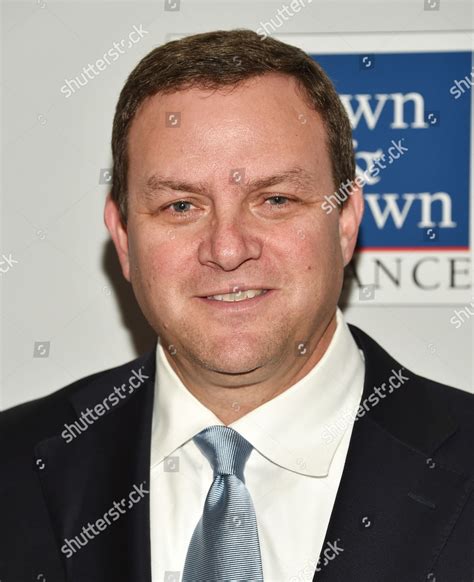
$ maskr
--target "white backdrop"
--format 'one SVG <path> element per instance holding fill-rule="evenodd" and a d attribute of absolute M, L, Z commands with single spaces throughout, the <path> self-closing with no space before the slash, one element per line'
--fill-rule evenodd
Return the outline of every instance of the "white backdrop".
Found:
<path fill-rule="evenodd" d="M 2 235 L 0 253 L 3 257 L 2 284 L 1 386 L 0 408 L 5 408 L 52 392 L 85 375 L 123 363 L 150 348 L 154 336 L 135 303 L 129 284 L 123 279 L 102 218 L 107 186 L 107 168 L 111 168 L 110 137 L 115 104 L 126 77 L 145 54 L 172 37 L 217 29 L 258 28 L 260 22 L 272 19 L 283 2 L 244 0 L 233 2 L 220 0 L 201 2 L 196 0 L 140 2 L 58 2 L 53 1 L 3 2 L 2 37 Z M 345 308 L 346 319 L 364 329 L 407 367 L 420 374 L 474 393 L 472 319 L 457 329 L 449 322 L 455 310 L 466 306 L 461 303 L 449 305 L 383 306 L 356 305 Z M 326 2 L 314 0 L 282 26 L 276 36 L 299 33 L 320 34 L 322 41 L 327 34 L 387 35 L 421 31 L 428 46 L 437 47 L 437 33 L 456 32 L 472 47 L 472 1 L 442 1 L 437 10 L 426 10 L 425 2 L 440 2 L 436 0 Z M 120 56 L 67 98 L 61 87 L 139 27 L 147 33 L 122 50 Z"/>

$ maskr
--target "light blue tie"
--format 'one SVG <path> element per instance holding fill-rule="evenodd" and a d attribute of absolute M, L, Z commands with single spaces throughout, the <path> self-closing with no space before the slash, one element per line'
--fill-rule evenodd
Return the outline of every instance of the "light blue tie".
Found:
<path fill-rule="evenodd" d="M 263 582 L 262 566 L 256 518 L 252 501 L 244 480 L 244 466 L 253 448 L 251 444 L 235 430 L 227 426 L 215 425 L 206 428 L 195 436 L 193 440 L 209 461 L 214 471 L 214 478 L 206 498 L 202 515 L 194 531 L 188 550 L 181 582 Z"/>

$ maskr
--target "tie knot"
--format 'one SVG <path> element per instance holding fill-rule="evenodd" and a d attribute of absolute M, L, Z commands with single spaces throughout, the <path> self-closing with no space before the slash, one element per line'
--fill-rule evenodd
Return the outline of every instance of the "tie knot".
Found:
<path fill-rule="evenodd" d="M 241 481 L 245 482 L 243 473 L 245 464 L 253 448 L 251 444 L 235 430 L 226 426 L 214 425 L 206 428 L 196 435 L 193 439 L 196 444 L 209 461 L 213 469 L 215 475 L 236 475 Z"/>

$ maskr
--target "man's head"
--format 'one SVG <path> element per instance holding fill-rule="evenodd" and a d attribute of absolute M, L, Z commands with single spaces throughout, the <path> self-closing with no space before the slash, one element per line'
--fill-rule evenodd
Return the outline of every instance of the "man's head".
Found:
<path fill-rule="evenodd" d="M 324 196 L 332 194 L 342 182 L 355 178 L 350 123 L 332 84 L 319 66 L 301 50 L 270 38 L 263 40 L 254 32 L 238 30 L 196 35 L 156 48 L 137 65 L 122 90 L 115 115 L 112 142 L 114 160 L 112 192 L 106 203 L 105 219 L 117 249 L 125 277 L 131 282 L 139 305 L 164 344 L 176 346 L 176 359 L 184 366 L 225 374 L 229 384 L 241 382 L 245 372 L 250 383 L 264 380 L 294 364 L 296 342 L 306 341 L 312 351 L 333 319 L 342 284 L 343 268 L 352 255 L 362 214 L 362 195 L 356 188 L 342 209 L 328 214 L 323 209 Z M 243 288 L 272 290 L 261 297 L 231 304 L 202 298 L 211 294 L 238 291 Z"/>

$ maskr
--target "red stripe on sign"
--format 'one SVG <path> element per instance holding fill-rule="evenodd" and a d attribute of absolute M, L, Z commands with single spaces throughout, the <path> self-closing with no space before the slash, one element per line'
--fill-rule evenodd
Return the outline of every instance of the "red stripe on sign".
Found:
<path fill-rule="evenodd" d="M 391 251 L 424 251 L 469 251 L 471 247 L 467 246 L 448 246 L 438 247 L 430 246 L 428 247 L 368 247 L 356 248 L 354 252 L 386 251 L 390 252 Z"/>

